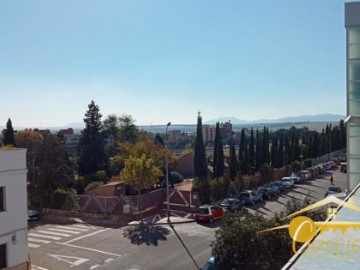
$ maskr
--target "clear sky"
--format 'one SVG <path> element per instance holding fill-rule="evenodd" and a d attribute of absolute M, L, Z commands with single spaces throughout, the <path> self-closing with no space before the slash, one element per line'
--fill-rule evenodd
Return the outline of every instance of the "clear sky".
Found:
<path fill-rule="evenodd" d="M 344 0 L 225 0 L 78 0 L 74 1 L 56 0 L 0 1 L 0 125 L 5 125 L 9 116 L 14 126 L 31 127 L 43 127 L 60 126 L 75 122 L 82 122 L 89 103 L 94 99 L 104 117 L 110 114 L 131 114 L 138 125 L 165 124 L 170 121 L 174 124 L 195 124 L 199 109 L 204 121 L 222 117 L 234 117 L 245 120 L 268 119 L 309 114 L 331 113 L 346 115 Z"/>

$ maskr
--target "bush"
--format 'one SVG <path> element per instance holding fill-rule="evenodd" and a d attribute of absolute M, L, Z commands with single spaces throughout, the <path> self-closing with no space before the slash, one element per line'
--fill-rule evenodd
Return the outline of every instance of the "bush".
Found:
<path fill-rule="evenodd" d="M 93 182 L 89 184 L 85 187 L 85 192 L 87 192 L 100 186 L 104 185 L 104 182 L 100 181 L 97 181 Z"/>
<path fill-rule="evenodd" d="M 97 182 L 101 181 L 105 183 L 106 183 L 108 179 L 107 180 L 106 172 L 102 170 L 100 171 L 98 171 L 95 173 L 90 174 L 83 176 L 84 184 L 85 187 L 92 183 L 93 182 Z"/>
<path fill-rule="evenodd" d="M 177 184 L 183 182 L 184 179 L 182 175 L 175 171 L 171 172 L 170 171 L 169 180 L 172 184 Z"/>
<path fill-rule="evenodd" d="M 73 207 L 73 203 L 69 203 L 71 202 L 71 200 L 67 200 L 67 197 L 70 196 L 74 196 L 76 195 L 76 191 L 73 189 L 67 189 L 57 188 L 53 193 L 51 197 L 52 205 L 54 208 L 59 209 L 70 209 Z"/>
<path fill-rule="evenodd" d="M 229 181 L 224 177 L 217 177 L 217 178 L 210 180 L 211 196 L 212 201 L 217 201 L 227 196 L 227 192 L 229 185 Z"/>
<path fill-rule="evenodd" d="M 202 204 L 206 204 L 210 202 L 210 197 L 211 191 L 209 183 L 207 179 L 199 178 L 200 177 L 195 177 L 193 181 L 192 191 L 197 191 L 199 194 L 200 201 Z"/>

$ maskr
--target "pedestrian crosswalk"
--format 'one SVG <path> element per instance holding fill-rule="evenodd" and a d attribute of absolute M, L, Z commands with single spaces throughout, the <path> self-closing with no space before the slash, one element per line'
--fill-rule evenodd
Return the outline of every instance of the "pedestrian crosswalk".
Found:
<path fill-rule="evenodd" d="M 55 225 L 51 227 L 42 227 L 38 229 L 31 229 L 28 233 L 28 248 L 38 248 L 45 244 L 49 244 L 53 241 L 59 241 L 63 239 L 67 239 L 67 240 L 73 236 L 78 236 L 79 234 L 83 234 L 90 231 L 97 229 L 96 227 L 90 226 L 83 224 L 73 224 L 69 225 Z"/>

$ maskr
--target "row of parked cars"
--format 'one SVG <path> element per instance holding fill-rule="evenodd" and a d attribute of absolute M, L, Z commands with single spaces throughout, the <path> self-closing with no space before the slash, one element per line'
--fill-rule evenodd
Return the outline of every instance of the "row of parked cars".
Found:
<path fill-rule="evenodd" d="M 195 220 L 199 222 L 203 221 L 210 222 L 223 217 L 226 211 L 234 212 L 239 210 L 246 205 L 254 205 L 259 202 L 270 199 L 278 195 L 282 192 L 291 187 L 296 183 L 300 183 L 300 178 L 296 176 L 292 176 L 288 177 L 283 177 L 282 179 L 271 181 L 271 182 L 259 187 L 255 190 L 246 190 L 241 192 L 238 197 L 234 198 L 235 197 L 224 199 L 220 205 L 206 205 L 200 206 L 195 214 Z"/>
<path fill-rule="evenodd" d="M 240 193 L 239 197 L 233 198 L 225 198 L 220 205 L 206 205 L 200 206 L 195 214 L 196 221 L 205 221 L 212 222 L 215 220 L 223 217 L 226 211 L 234 212 L 241 209 L 246 205 L 254 205 L 259 202 L 270 199 L 278 195 L 295 184 L 301 184 L 308 180 L 310 180 L 328 170 L 336 168 L 337 163 L 333 161 L 328 161 L 306 169 L 294 172 L 290 176 L 277 180 L 271 181 L 271 182 L 259 187 L 255 190 L 246 190 Z"/>

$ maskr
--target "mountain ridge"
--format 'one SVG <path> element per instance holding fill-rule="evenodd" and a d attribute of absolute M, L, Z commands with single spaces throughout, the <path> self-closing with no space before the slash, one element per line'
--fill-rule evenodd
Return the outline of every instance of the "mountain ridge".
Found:
<path fill-rule="evenodd" d="M 268 119 L 246 120 L 240 119 L 233 117 L 222 117 L 215 119 L 209 120 L 204 122 L 204 124 L 214 124 L 217 122 L 226 122 L 230 121 L 233 124 L 248 124 L 271 123 L 276 123 L 299 122 L 336 122 L 342 120 L 340 119 L 345 119 L 345 115 L 333 114 L 317 114 L 313 115 L 309 115 L 289 116 L 276 119 Z"/>

